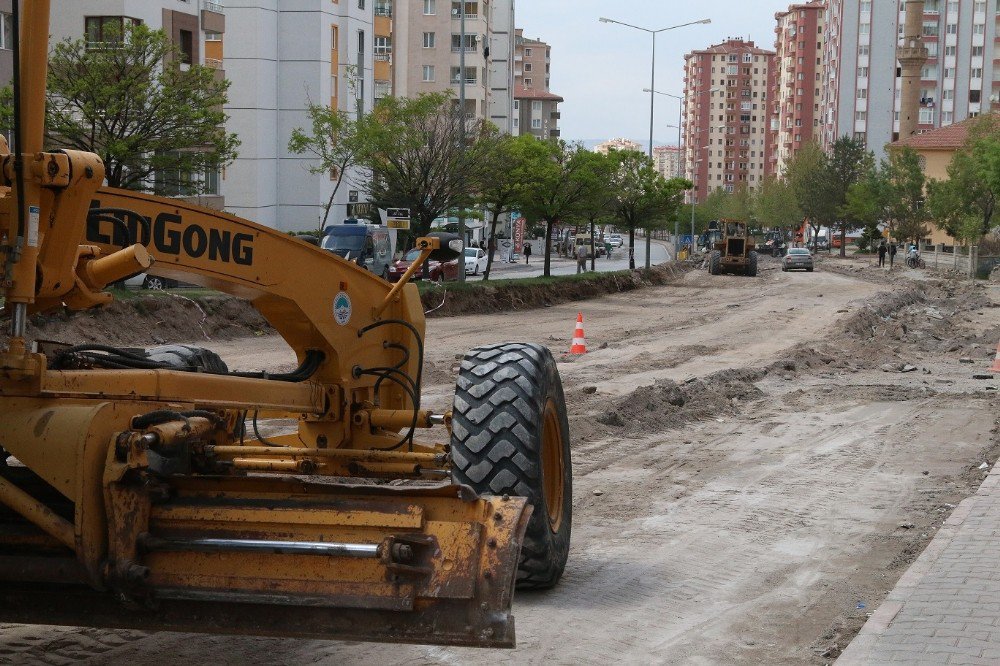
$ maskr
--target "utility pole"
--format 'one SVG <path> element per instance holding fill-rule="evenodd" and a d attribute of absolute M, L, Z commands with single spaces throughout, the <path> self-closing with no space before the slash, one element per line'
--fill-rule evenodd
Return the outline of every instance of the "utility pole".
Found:
<path fill-rule="evenodd" d="M 465 108 L 466 102 L 466 60 L 465 56 L 466 44 L 466 0 L 461 0 L 460 5 L 460 84 L 459 99 L 461 128 L 460 137 L 462 155 L 466 150 L 466 112 Z M 458 279 L 462 282 L 466 281 L 464 248 L 466 241 L 466 225 L 464 210 L 460 211 L 458 232 L 463 244 L 463 253 L 458 262 Z"/>

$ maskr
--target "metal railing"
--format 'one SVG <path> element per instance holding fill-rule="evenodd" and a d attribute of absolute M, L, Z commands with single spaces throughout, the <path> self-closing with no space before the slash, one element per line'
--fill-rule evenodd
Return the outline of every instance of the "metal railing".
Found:
<path fill-rule="evenodd" d="M 221 59 L 211 58 L 204 58 L 204 66 L 214 69 L 223 69 L 223 62 Z"/>
<path fill-rule="evenodd" d="M 224 7 L 221 3 L 217 2 L 213 2 L 209 0 L 204 0 L 202 4 L 203 9 L 217 13 L 224 13 Z"/>

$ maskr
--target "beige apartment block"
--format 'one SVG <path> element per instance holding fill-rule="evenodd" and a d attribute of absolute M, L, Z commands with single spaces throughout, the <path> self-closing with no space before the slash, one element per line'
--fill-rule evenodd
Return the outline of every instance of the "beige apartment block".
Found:
<path fill-rule="evenodd" d="M 658 146 L 653 149 L 653 153 L 654 167 L 664 178 L 669 179 L 683 176 L 683 155 L 682 148 L 678 146 Z"/>
<path fill-rule="evenodd" d="M 629 150 L 643 152 L 643 146 L 637 142 L 624 138 L 613 138 L 596 145 L 593 150 L 598 153 L 607 154 L 613 150 L 622 151 Z"/>

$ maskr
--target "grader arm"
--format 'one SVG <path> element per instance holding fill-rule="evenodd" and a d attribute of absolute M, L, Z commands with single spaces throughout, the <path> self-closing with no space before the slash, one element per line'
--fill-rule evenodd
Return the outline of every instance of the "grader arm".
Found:
<path fill-rule="evenodd" d="M 176 200 L 102 187 L 105 167 L 94 153 L 43 150 L 49 0 L 32 0 L 18 14 L 21 60 L 14 84 L 21 111 L 15 122 L 17 155 L 0 146 L 0 290 L 11 337 L 0 348 L 0 621 L 505 647 L 515 644 L 511 603 L 522 543 L 532 510 L 523 496 L 484 496 L 452 481 L 451 414 L 434 414 L 420 406 L 424 319 L 417 289 L 403 280 L 395 286 L 321 249 L 252 222 Z M 227 292 L 250 301 L 286 341 L 300 364 L 293 372 L 233 372 L 203 349 L 180 364 L 155 351 L 31 343 L 24 333 L 30 313 L 95 308 L 113 300 L 106 285 L 144 271 Z M 421 260 L 451 257 L 447 239 L 420 238 Z M 257 417 L 291 423 L 285 434 L 263 437 Z"/>

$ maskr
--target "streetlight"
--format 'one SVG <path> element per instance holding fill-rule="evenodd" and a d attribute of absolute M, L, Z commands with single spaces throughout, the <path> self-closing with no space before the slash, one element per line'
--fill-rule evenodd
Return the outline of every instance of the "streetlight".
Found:
<path fill-rule="evenodd" d="M 654 90 L 649 88 L 644 88 L 642 92 L 657 94 L 669 97 L 678 100 L 679 104 L 678 113 L 678 123 L 676 127 L 678 131 L 677 144 L 676 177 L 680 178 L 683 177 L 681 163 L 682 125 L 683 103 L 685 97 Z M 679 239 L 678 235 L 679 231 L 679 219 L 680 211 L 675 218 L 674 239 L 674 252 L 673 259 L 676 260 L 679 249 Z M 666 127 L 673 127 L 670 124 Z"/>
<path fill-rule="evenodd" d="M 696 196 L 693 188 L 691 191 L 691 244 L 689 258 L 693 255 L 695 247 L 695 216 Z M 696 169 L 697 163 L 701 161 L 697 154 L 708 146 L 701 146 L 699 140 L 694 151 L 693 170 L 693 175 L 697 176 Z M 703 95 L 706 91 L 710 98 L 716 92 L 722 93 L 725 88 L 715 87 L 705 91 L 701 91 Z M 719 130 L 724 131 L 726 126 L 718 126 Z M 710 126 L 706 129 L 710 132 L 713 128 Z M 692 135 L 695 135 L 693 130 Z"/>
<path fill-rule="evenodd" d="M 655 55 L 656 35 L 659 33 L 697 24 L 710 24 L 712 20 L 708 18 L 658 29 L 651 29 L 604 17 L 600 17 L 599 22 L 615 24 L 639 30 L 651 34 L 652 38 L 651 73 L 650 96 L 650 131 L 648 151 L 648 156 L 652 160 L 654 124 L 654 115 L 655 95 L 653 91 L 655 87 Z M 646 233 L 646 269 L 649 270 L 651 265 L 651 235 Z M 634 248 L 630 248 L 630 268 L 634 268 Z"/>

